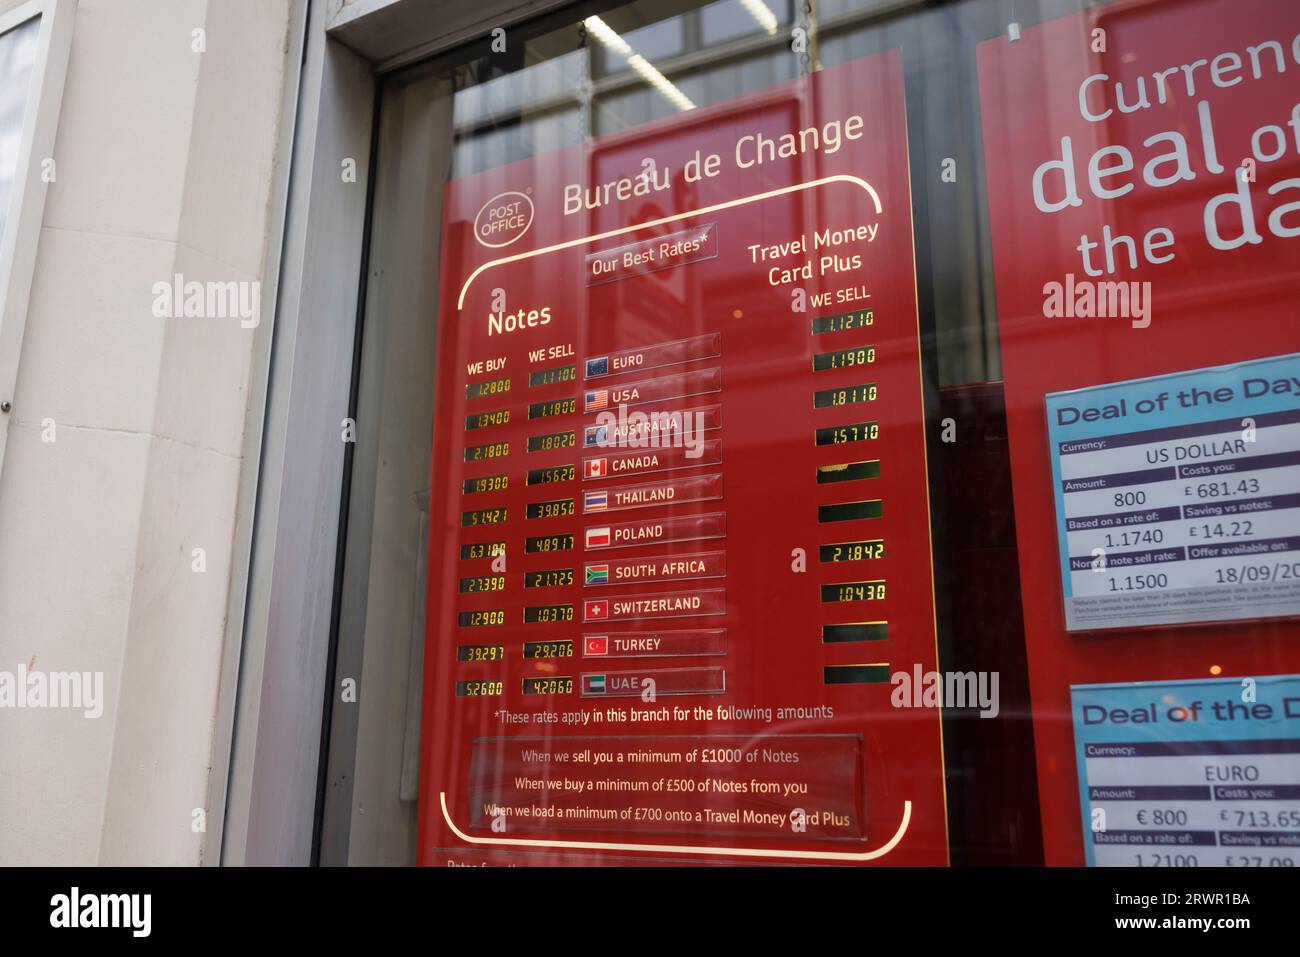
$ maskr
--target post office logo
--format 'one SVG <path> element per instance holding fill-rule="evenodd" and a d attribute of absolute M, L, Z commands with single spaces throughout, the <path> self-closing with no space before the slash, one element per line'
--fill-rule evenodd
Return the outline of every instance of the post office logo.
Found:
<path fill-rule="evenodd" d="M 523 236 L 532 225 L 535 211 L 531 198 L 523 192 L 509 191 L 494 196 L 480 210 L 476 216 L 474 226 L 474 234 L 479 243 L 487 247 L 498 248 L 512 244 Z"/>

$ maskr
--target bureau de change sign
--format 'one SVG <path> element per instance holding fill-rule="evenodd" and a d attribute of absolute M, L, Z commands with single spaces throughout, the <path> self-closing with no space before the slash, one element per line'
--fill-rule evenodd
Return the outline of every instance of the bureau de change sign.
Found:
<path fill-rule="evenodd" d="M 424 864 L 725 862 L 944 863 L 947 859 L 939 710 L 891 706 L 890 672 L 935 669 L 933 593 L 903 80 L 899 55 L 892 51 L 677 118 L 451 182 L 446 188 L 428 594 L 420 859 Z"/>

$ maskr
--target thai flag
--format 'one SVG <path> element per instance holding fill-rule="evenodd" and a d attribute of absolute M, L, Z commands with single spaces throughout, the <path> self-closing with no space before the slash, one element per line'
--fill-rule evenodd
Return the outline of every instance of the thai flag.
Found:
<path fill-rule="evenodd" d="M 588 512 L 601 511 L 606 509 L 608 504 L 608 492 L 604 490 L 599 491 L 589 491 L 584 493 L 584 511 Z"/>

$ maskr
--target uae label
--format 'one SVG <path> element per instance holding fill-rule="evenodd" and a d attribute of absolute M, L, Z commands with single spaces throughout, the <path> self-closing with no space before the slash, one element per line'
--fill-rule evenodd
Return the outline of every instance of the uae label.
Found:
<path fill-rule="evenodd" d="M 613 672 L 582 673 L 581 678 L 581 697 L 641 697 L 650 702 L 660 695 L 720 694 L 726 690 L 725 669 L 719 666 L 665 669 L 624 670 Z"/>

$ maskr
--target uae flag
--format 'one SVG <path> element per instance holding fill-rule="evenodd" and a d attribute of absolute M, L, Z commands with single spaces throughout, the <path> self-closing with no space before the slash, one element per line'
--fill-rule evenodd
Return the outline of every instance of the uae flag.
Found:
<path fill-rule="evenodd" d="M 583 694 L 604 694 L 606 689 L 606 676 L 603 674 L 589 674 L 583 676 Z"/>
<path fill-rule="evenodd" d="M 585 544 L 587 548 L 609 547 L 612 533 L 609 526 L 604 527 L 593 527 L 585 529 Z"/>

